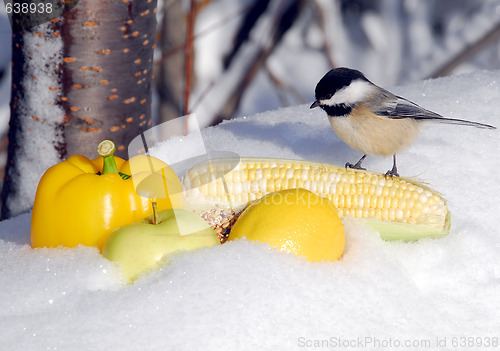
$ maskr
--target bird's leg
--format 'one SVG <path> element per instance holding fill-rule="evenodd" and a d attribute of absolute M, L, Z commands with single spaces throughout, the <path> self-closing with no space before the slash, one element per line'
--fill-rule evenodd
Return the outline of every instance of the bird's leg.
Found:
<path fill-rule="evenodd" d="M 393 165 L 392 169 L 388 171 L 385 173 L 385 177 L 389 177 L 390 176 L 391 178 L 395 176 L 395 177 L 399 177 L 399 175 L 397 171 L 396 160 L 396 154 L 394 154 L 393 157 Z"/>
<path fill-rule="evenodd" d="M 348 162 L 345 165 L 346 168 L 349 168 L 362 170 L 366 170 L 366 169 L 361 167 L 362 162 L 366 157 L 367 156 L 366 154 L 361 157 L 361 158 L 356 164 L 352 164 Z"/>

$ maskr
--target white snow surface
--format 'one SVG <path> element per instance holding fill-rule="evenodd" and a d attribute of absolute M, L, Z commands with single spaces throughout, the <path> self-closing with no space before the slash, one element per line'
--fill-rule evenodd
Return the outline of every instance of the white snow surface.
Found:
<path fill-rule="evenodd" d="M 420 350 L 496 349 L 484 345 L 498 345 L 500 325 L 500 233 L 498 217 L 498 200 L 500 196 L 500 162 L 499 131 L 451 125 L 435 124 L 424 130 L 414 145 L 398 156 L 399 171 L 402 176 L 419 178 L 447 198 L 453 225 L 448 236 L 438 240 L 425 239 L 413 243 L 385 242 L 356 219 L 345 217 L 346 249 L 340 262 L 312 263 L 291 254 L 282 253 L 266 245 L 241 240 L 216 247 L 176 255 L 170 264 L 142 277 L 133 286 L 121 283 L 119 269 L 100 255 L 97 249 L 85 247 L 69 249 L 30 249 L 30 215 L 25 214 L 0 223 L 0 350 L 299 350 L 303 349 Z M 356 161 L 361 155 L 348 147 L 333 133 L 324 112 L 302 105 L 224 122 L 201 132 L 209 148 L 236 152 L 243 156 L 294 158 L 339 164 Z M 483 71 L 394 88 L 394 92 L 446 116 L 469 119 L 500 126 L 500 71 L 488 72 Z M 365 164 L 370 170 L 384 172 L 391 167 L 391 159 L 368 157 Z M 175 150 L 176 137 L 154 150 L 159 157 Z"/>

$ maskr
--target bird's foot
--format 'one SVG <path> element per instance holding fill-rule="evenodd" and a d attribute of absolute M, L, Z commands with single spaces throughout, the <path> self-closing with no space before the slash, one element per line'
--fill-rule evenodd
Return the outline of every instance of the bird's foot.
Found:
<path fill-rule="evenodd" d="M 356 164 L 352 164 L 348 162 L 345 165 L 346 169 L 347 168 L 362 170 L 366 170 L 365 168 L 361 167 L 361 165 L 363 161 L 366 157 L 366 154 L 361 157 L 361 158 Z"/>
<path fill-rule="evenodd" d="M 394 169 L 388 170 L 385 174 L 385 178 L 392 177 L 390 178 L 395 177 L 399 177 L 399 175 L 397 171 L 397 169 L 396 169 L 392 168 Z"/>
<path fill-rule="evenodd" d="M 385 174 L 385 178 L 391 177 L 399 177 L 399 175 L 397 171 L 396 160 L 396 154 L 394 154 L 393 157 L 393 165 L 392 169 L 386 172 Z"/>
<path fill-rule="evenodd" d="M 366 170 L 366 168 L 361 167 L 361 163 L 359 162 L 355 164 L 354 164 L 347 162 L 345 165 L 346 168 L 348 168 L 362 170 Z"/>

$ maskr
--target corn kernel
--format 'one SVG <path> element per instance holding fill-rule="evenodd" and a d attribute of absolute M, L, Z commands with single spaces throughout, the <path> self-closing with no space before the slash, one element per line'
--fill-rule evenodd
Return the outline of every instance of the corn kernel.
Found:
<path fill-rule="evenodd" d="M 447 212 L 446 203 L 441 197 L 427 189 L 398 178 L 386 178 L 381 175 L 360 172 L 318 164 L 308 165 L 301 162 L 293 163 L 276 160 L 257 162 L 246 162 L 242 161 L 238 166 L 231 170 L 232 164 L 221 162 L 203 163 L 193 168 L 186 174 L 185 183 L 186 188 L 192 196 L 199 198 L 205 197 L 211 201 L 230 201 L 249 202 L 271 192 L 285 189 L 302 187 L 329 199 L 339 208 L 339 215 L 351 214 L 356 217 L 376 217 L 386 220 L 411 223 L 444 223 Z"/>

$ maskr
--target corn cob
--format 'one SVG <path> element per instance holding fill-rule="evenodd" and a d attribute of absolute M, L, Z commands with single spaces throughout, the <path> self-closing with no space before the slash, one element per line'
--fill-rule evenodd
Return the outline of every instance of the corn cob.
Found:
<path fill-rule="evenodd" d="M 423 237 L 437 238 L 448 234 L 450 226 L 450 216 L 445 200 L 426 186 L 401 178 L 387 178 L 382 174 L 339 167 L 323 163 L 294 160 L 251 158 L 241 158 L 238 162 L 233 159 L 217 159 L 203 162 L 188 170 L 183 180 L 186 206 L 207 216 L 207 212 L 222 214 L 233 222 L 238 214 L 251 202 L 271 192 L 293 188 L 304 188 L 331 200 L 337 208 L 339 216 L 351 216 L 362 219 L 370 226 L 378 231 L 384 240 L 416 240 Z"/>

